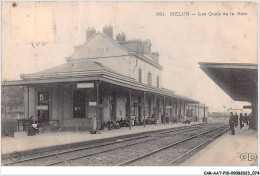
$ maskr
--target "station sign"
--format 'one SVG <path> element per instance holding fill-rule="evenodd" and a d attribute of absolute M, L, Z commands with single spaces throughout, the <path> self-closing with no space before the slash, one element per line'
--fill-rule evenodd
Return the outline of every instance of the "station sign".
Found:
<path fill-rule="evenodd" d="M 94 83 L 77 83 L 77 88 L 94 88 Z"/>
<path fill-rule="evenodd" d="M 89 102 L 89 106 L 96 106 L 97 103 L 95 102 Z"/>
<path fill-rule="evenodd" d="M 48 110 L 48 106 L 44 105 L 40 105 L 42 106 L 36 106 L 36 110 Z"/>

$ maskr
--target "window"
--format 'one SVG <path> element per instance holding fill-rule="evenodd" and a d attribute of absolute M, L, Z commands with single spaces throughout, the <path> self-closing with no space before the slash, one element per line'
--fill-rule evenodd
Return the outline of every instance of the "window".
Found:
<path fill-rule="evenodd" d="M 159 76 L 157 76 L 157 88 L 159 88 L 159 83 L 160 79 L 159 81 Z"/>
<path fill-rule="evenodd" d="M 39 92 L 38 95 L 38 105 L 49 105 L 49 92 Z"/>
<path fill-rule="evenodd" d="M 147 84 L 151 86 L 152 84 L 152 74 L 150 73 L 148 73 L 148 79 Z"/>
<path fill-rule="evenodd" d="M 142 80 L 142 69 L 139 69 L 138 76 L 138 80 L 141 84 Z"/>
<path fill-rule="evenodd" d="M 74 118 L 85 118 L 85 93 L 84 91 L 80 91 L 76 90 L 78 91 L 74 91 L 73 96 L 73 104 Z"/>
<path fill-rule="evenodd" d="M 136 116 L 137 115 L 136 112 L 136 107 L 134 106 L 132 106 L 131 110 L 131 114 L 132 116 Z"/>

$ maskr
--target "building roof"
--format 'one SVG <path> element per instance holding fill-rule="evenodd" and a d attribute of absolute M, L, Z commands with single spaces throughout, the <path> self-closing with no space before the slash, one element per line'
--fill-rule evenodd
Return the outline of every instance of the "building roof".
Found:
<path fill-rule="evenodd" d="M 125 41 L 118 41 L 118 43 L 129 51 L 132 52 L 137 52 L 138 48 L 139 43 L 140 45 L 141 40 L 129 40 Z"/>
<path fill-rule="evenodd" d="M 80 59 L 76 60 L 72 60 L 66 63 L 59 66 L 48 69 L 32 74 L 27 74 L 22 76 L 23 80 L 11 81 L 7 81 L 2 83 L 2 85 L 8 85 L 6 86 L 17 85 L 44 84 L 59 83 L 72 82 L 93 81 L 97 81 L 97 80 L 108 83 L 128 88 L 135 90 L 137 90 L 163 95 L 181 99 L 191 103 L 199 103 L 198 101 L 182 96 L 176 95 L 174 91 L 168 89 L 162 88 L 158 88 L 151 86 L 138 82 L 133 78 L 128 77 L 120 74 L 108 68 L 97 62 L 94 62 L 88 59 Z"/>
<path fill-rule="evenodd" d="M 57 66 L 32 74 L 29 74 L 23 75 L 23 79 L 30 78 L 30 76 L 41 77 L 46 76 L 52 74 L 56 75 L 61 74 L 65 74 L 65 73 L 69 74 L 73 74 L 72 75 L 80 72 L 93 71 L 100 71 L 107 70 L 105 71 L 116 72 L 111 69 L 105 66 L 98 62 L 92 61 L 88 59 L 75 59 L 73 60 L 69 60 L 67 63 Z"/>
<path fill-rule="evenodd" d="M 155 62 L 153 58 L 151 56 L 139 54 L 137 52 L 137 47 L 138 43 L 141 43 L 141 40 L 139 39 L 123 41 L 119 41 L 115 40 L 107 35 L 98 31 L 98 32 L 90 37 L 84 44 L 75 46 L 79 48 L 69 57 L 66 58 L 69 58 L 65 60 L 68 60 L 77 54 L 81 49 L 82 48 L 90 42 L 94 38 L 98 35 L 100 35 L 104 37 L 106 39 L 113 43 L 113 44 L 127 52 L 128 52 L 129 55 L 134 55 L 134 56 L 139 58 L 148 63 L 162 70 L 163 68 L 159 63 Z"/>
<path fill-rule="evenodd" d="M 258 66 L 257 64 L 239 63 L 216 63 L 200 62 L 200 67 L 211 79 L 235 101 L 251 101 L 257 97 Z"/>
<path fill-rule="evenodd" d="M 97 81 L 97 80 L 128 88 L 162 95 L 169 96 L 181 99 L 191 103 L 199 103 L 198 101 L 182 96 L 176 95 L 174 91 L 167 89 L 162 88 L 158 88 L 141 83 L 138 82 L 133 78 L 122 75 L 98 62 L 93 61 L 90 59 L 83 58 L 81 59 L 67 59 L 67 63 L 57 66 L 38 72 L 31 74 L 22 74 L 21 76 L 22 80 L 12 81 L 6 81 L 1 84 L 4 85 L 19 85 L 42 84 L 61 83 L 70 82 L 93 81 Z M 143 55 L 137 54 L 132 53 L 122 46 L 115 40 L 105 34 L 99 32 L 89 38 L 81 47 L 83 47 L 89 42 L 97 35 L 101 35 L 102 36 L 116 45 L 126 51 L 131 55 L 139 58 L 147 62 L 156 66 L 160 69 L 162 69 L 162 66 L 150 59 Z M 77 53 L 81 49 L 77 49 L 71 57 Z"/>
<path fill-rule="evenodd" d="M 118 47 L 124 50 L 124 51 L 128 51 L 127 49 L 120 45 L 117 41 L 105 34 L 98 31 L 97 33 L 93 35 L 88 39 L 87 40 L 84 44 L 80 45 L 78 46 L 80 46 L 70 57 L 70 58 L 74 56 L 77 52 L 80 52 L 78 51 L 90 42 L 90 41 L 98 35 L 101 35 L 102 36 L 111 42 Z"/>

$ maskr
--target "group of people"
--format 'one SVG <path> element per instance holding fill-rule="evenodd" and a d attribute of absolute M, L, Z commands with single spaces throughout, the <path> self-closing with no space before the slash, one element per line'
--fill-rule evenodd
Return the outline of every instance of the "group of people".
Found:
<path fill-rule="evenodd" d="M 119 120 L 114 121 L 112 120 L 108 120 L 107 124 L 108 128 L 108 130 L 114 129 L 118 129 L 122 127 L 129 127 L 129 123 L 127 119 L 122 119 L 122 118 Z"/>
<path fill-rule="evenodd" d="M 163 125 L 164 123 L 164 119 L 166 123 L 169 123 L 169 119 L 168 114 L 167 112 L 165 115 L 165 119 L 163 114 L 162 116 L 161 114 L 161 121 Z"/>
<path fill-rule="evenodd" d="M 245 130 L 252 129 L 252 114 L 250 115 L 251 117 L 247 116 L 247 113 L 244 114 L 244 116 L 241 112 L 239 118 L 237 114 L 238 113 L 233 114 L 233 112 L 230 112 L 229 124 L 230 126 L 230 133 L 231 135 L 235 135 L 235 127 L 237 127 L 239 123 L 240 129 L 241 129 Z"/>

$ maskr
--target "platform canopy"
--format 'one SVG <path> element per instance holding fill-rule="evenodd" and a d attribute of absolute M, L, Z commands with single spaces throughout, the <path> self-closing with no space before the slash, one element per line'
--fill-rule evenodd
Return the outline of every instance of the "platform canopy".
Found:
<path fill-rule="evenodd" d="M 249 101 L 251 102 L 256 100 L 257 98 L 257 92 L 258 70 L 258 65 L 256 64 L 238 63 L 217 63 L 199 62 L 200 66 L 200 67 L 211 79 L 235 101 Z"/>

